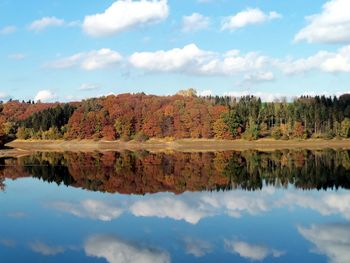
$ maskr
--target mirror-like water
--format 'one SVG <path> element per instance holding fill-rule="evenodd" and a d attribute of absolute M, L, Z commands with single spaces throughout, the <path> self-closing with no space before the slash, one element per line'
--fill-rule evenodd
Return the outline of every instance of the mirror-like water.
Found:
<path fill-rule="evenodd" d="M 1 262 L 229 262 L 323 262 L 342 263 L 349 262 L 350 253 L 350 151 L 278 151 L 269 153 L 256 151 L 238 152 L 190 153 L 111 152 L 103 153 L 36 153 L 30 156 L 0 159 L 0 248 Z"/>

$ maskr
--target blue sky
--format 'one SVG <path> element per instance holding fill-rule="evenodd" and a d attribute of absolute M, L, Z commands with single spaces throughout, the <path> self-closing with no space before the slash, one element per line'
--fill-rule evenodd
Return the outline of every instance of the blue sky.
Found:
<path fill-rule="evenodd" d="M 346 0 L 315 0 L 311 1 L 249 0 L 236 1 L 222 0 L 145 0 L 141 1 L 121 0 L 77 0 L 73 1 L 63 0 L 50 1 L 38 0 L 27 1 L 13 0 L 0 0 L 0 98 L 5 99 L 10 97 L 22 100 L 37 99 L 44 101 L 66 101 L 114 93 L 141 92 L 163 95 L 172 94 L 181 89 L 194 88 L 201 94 L 225 95 L 238 95 L 250 93 L 261 96 L 269 100 L 279 96 L 289 96 L 305 94 L 338 94 L 350 91 L 350 13 L 350 2 Z"/>

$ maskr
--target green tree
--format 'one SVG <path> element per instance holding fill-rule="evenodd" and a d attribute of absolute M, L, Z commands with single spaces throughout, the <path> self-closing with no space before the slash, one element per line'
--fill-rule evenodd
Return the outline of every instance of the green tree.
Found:
<path fill-rule="evenodd" d="M 235 109 L 233 109 L 227 114 L 225 114 L 224 118 L 224 122 L 225 122 L 230 132 L 234 138 L 238 137 L 240 135 L 242 127 L 242 121 L 240 117 Z"/>
<path fill-rule="evenodd" d="M 345 118 L 341 123 L 341 134 L 340 132 L 341 137 L 345 138 L 349 138 L 350 136 L 350 120 L 349 118 Z"/>

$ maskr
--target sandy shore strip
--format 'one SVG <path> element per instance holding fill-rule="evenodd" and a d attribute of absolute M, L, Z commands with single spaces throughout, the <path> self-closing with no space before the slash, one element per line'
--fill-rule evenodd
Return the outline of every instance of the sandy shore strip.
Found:
<path fill-rule="evenodd" d="M 7 144 L 8 149 L 0 150 L 0 156 L 11 156 L 24 155 L 36 151 L 50 151 L 54 152 L 71 151 L 82 152 L 105 151 L 119 151 L 128 150 L 132 151 L 145 150 L 153 152 L 175 151 L 186 152 L 202 152 L 225 151 L 234 150 L 238 151 L 251 150 L 270 151 L 288 149 L 301 149 L 318 150 L 330 148 L 333 149 L 350 149 L 350 139 L 342 140 L 322 140 L 318 139 L 300 140 L 290 140 L 286 141 L 282 140 L 262 139 L 256 141 L 236 140 L 190 139 L 168 141 L 160 139 L 152 139 L 144 142 L 129 141 L 131 142 L 115 141 L 73 140 L 69 141 L 61 140 L 48 141 L 40 140 L 16 140 Z"/>

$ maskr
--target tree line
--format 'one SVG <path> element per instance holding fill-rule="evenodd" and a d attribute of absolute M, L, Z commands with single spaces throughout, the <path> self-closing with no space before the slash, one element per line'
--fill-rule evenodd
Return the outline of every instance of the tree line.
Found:
<path fill-rule="evenodd" d="M 123 94 L 85 100 L 79 102 L 62 104 L 58 103 L 39 103 L 12 101 L 5 103 L 0 103 L 0 136 L 12 134 L 21 139 L 100 139 L 145 140 L 149 138 L 196 138 L 241 139 L 253 140 L 270 137 L 283 140 L 296 139 L 321 138 L 326 139 L 350 137 L 350 94 L 345 94 L 339 97 L 313 96 L 302 96 L 291 101 L 283 100 L 272 102 L 262 102 L 260 98 L 249 96 L 245 96 L 240 98 L 215 96 L 199 97 L 192 91 L 183 91 L 173 96 L 162 96 L 146 95 L 142 93 L 134 94 Z"/>

